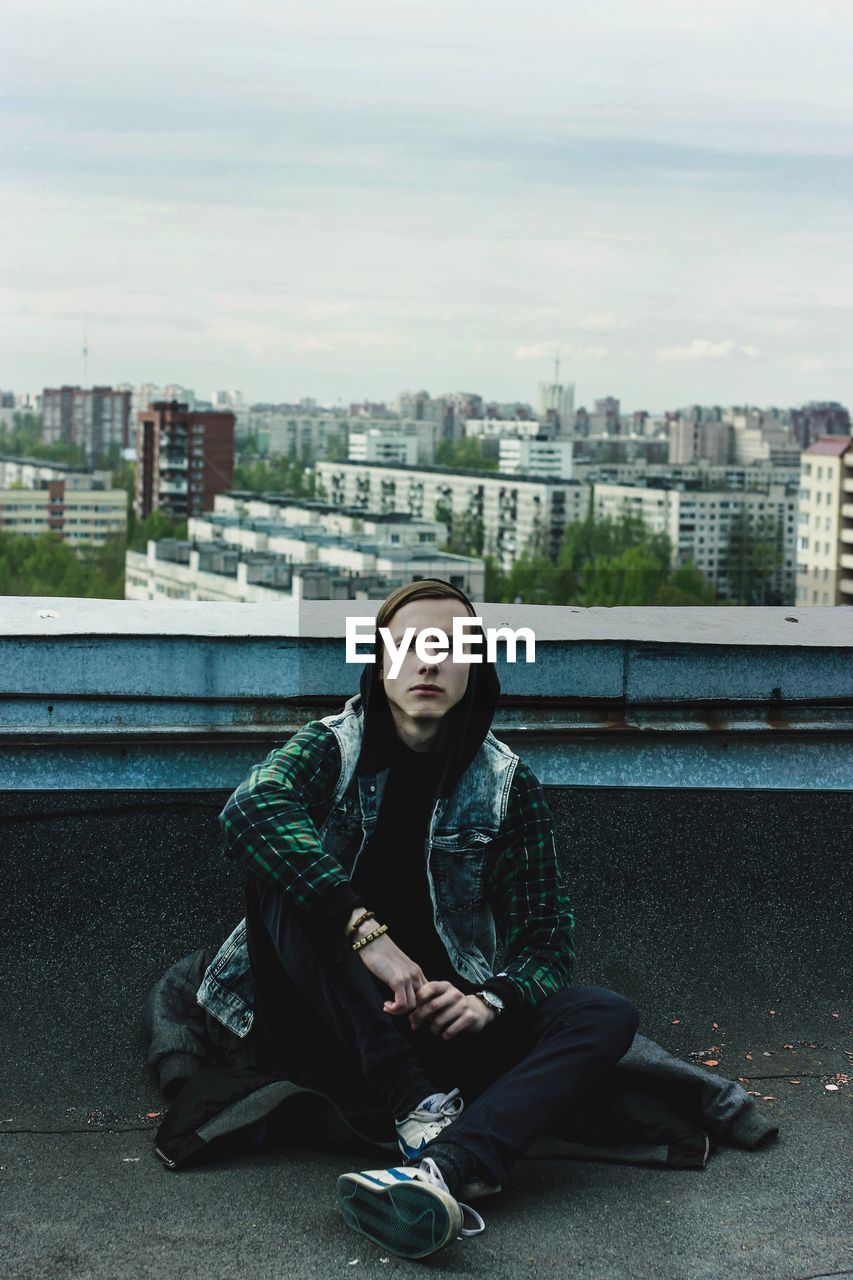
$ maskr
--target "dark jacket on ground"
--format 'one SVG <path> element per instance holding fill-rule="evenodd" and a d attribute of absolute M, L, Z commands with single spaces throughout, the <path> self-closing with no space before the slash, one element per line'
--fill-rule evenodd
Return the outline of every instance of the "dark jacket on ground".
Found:
<path fill-rule="evenodd" d="M 147 1060 L 170 1107 L 155 1136 L 155 1150 L 171 1170 L 254 1148 L 260 1143 L 289 1144 L 352 1152 L 381 1165 L 398 1163 L 400 1159 L 388 1113 L 351 1081 L 351 1093 L 333 1098 L 316 1085 L 318 1073 L 307 1050 L 299 1061 L 271 1071 L 262 1067 L 252 1033 L 241 1040 L 198 1005 L 195 994 L 214 953 L 202 949 L 173 964 L 149 990 L 142 1014 L 148 1041 Z M 566 1112 L 552 1134 L 542 1136 L 529 1151 L 530 1156 L 555 1156 L 700 1169 L 720 1143 L 756 1150 L 777 1136 L 779 1128 L 763 1115 L 741 1085 L 699 1065 L 676 1058 L 653 1041 L 637 1033 L 629 1051 L 572 1112 Z"/>

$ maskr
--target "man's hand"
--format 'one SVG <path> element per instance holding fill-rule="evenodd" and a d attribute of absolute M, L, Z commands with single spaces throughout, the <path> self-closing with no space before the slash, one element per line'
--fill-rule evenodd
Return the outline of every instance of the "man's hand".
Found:
<path fill-rule="evenodd" d="M 394 1015 L 413 1012 L 416 1007 L 416 993 L 427 981 L 420 967 L 412 960 L 391 940 L 390 935 L 386 933 L 359 950 L 357 954 L 371 973 L 390 988 L 395 999 L 383 1002 L 384 1012 Z M 367 921 L 358 931 L 356 939 L 366 936 L 376 925 L 376 921 Z"/>
<path fill-rule="evenodd" d="M 478 1033 L 498 1016 L 495 1010 L 490 1009 L 477 995 L 465 995 L 448 981 L 424 982 L 416 991 L 417 1008 L 410 1014 L 409 1021 L 413 1030 L 428 1023 L 431 1032 L 447 1040 L 461 1033 Z"/>

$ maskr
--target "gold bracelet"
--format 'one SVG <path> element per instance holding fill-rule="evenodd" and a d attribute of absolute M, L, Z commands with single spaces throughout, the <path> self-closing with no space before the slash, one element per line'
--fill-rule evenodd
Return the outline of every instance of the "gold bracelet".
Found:
<path fill-rule="evenodd" d="M 370 919 L 375 919 L 375 914 L 370 911 L 366 911 L 360 915 L 352 925 L 346 930 L 346 937 L 347 941 L 351 942 L 354 936 L 363 923 Z"/>
<path fill-rule="evenodd" d="M 351 945 L 353 951 L 357 951 L 382 935 L 388 932 L 388 925 L 382 924 L 377 928 L 363 938 Z"/>

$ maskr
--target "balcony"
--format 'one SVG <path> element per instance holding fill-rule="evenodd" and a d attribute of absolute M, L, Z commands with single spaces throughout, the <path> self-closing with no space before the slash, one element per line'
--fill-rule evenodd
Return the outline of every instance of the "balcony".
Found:
<path fill-rule="evenodd" d="M 161 455 L 159 459 L 159 469 L 160 473 L 171 471 L 186 471 L 188 462 L 188 458 L 186 453 Z"/>
<path fill-rule="evenodd" d="M 160 495 L 186 495 L 188 491 L 188 484 L 187 480 L 171 479 L 161 479 L 158 486 Z"/>
<path fill-rule="evenodd" d="M 503 693 L 492 728 L 536 772 L 545 790 L 577 920 L 578 982 L 621 990 L 641 1008 L 641 1032 L 684 1060 L 717 1060 L 715 1071 L 759 1095 L 757 1104 L 781 1129 L 779 1145 L 759 1153 L 720 1148 L 702 1174 L 571 1160 L 519 1163 L 519 1198 L 485 1203 L 496 1254 L 487 1261 L 498 1280 L 516 1273 L 517 1240 L 546 1268 L 570 1221 L 575 1256 L 598 1259 L 582 1276 L 623 1277 L 643 1212 L 644 1256 L 670 1257 L 672 1222 L 689 1223 L 689 1258 L 714 1258 L 711 1271 L 660 1267 L 661 1280 L 692 1276 L 795 1277 L 841 1269 L 847 1258 L 841 1171 L 848 1087 L 825 1088 L 849 1067 L 850 883 L 853 789 L 853 611 L 840 607 L 644 609 L 482 605 L 483 625 L 534 628 L 536 664 L 497 662 Z M 366 1254 L 339 1228 L 328 1186 L 345 1168 L 377 1168 L 360 1157 L 261 1149 L 176 1177 L 152 1153 L 153 1136 L 168 1105 L 149 1070 L 139 1016 L 146 993 L 169 966 L 199 949 L 216 949 L 243 915 L 242 874 L 222 857 L 217 813 L 250 768 L 306 721 L 337 711 L 357 688 L 361 668 L 343 662 L 344 622 L 357 602 L 245 605 L 4 598 L 0 604 L 0 750 L 5 928 L 2 1164 L 11 1170 L 5 1193 L 16 1223 L 38 1222 L 44 1252 L 32 1274 L 59 1274 L 49 1259 L 63 1255 L 68 1275 L 159 1274 L 164 1255 L 182 1257 L 191 1234 L 199 1269 L 219 1280 L 261 1280 L 286 1228 L 315 1213 L 323 1235 L 288 1239 L 288 1262 L 325 1275 Z M 222 1242 L 245 1240 L 247 1222 L 256 1224 L 245 1256 Z M 357 601 L 358 614 L 373 613 L 379 602 Z M 62 1225 L 42 1221 L 45 1200 Z"/>

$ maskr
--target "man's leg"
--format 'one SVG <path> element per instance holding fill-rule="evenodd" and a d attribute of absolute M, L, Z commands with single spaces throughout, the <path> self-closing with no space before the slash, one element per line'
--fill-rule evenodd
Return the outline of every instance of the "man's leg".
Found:
<path fill-rule="evenodd" d="M 615 1065 L 629 1048 L 639 1024 L 639 1012 L 629 1000 L 615 992 L 595 986 L 570 987 L 529 1010 L 508 1010 L 482 1032 L 472 1035 L 460 1035 L 445 1044 L 454 1046 L 466 1108 L 459 1118 L 422 1151 L 434 1158 L 450 1184 L 482 1170 L 493 1183 L 502 1183 L 514 1163 L 576 1097 L 593 1086 L 603 1071 Z"/>
<path fill-rule="evenodd" d="M 314 1060 L 320 1047 L 330 1054 L 330 1078 L 340 1078 L 353 1069 L 382 1095 L 395 1115 L 403 1115 L 436 1090 L 424 1072 L 406 1034 L 409 1026 L 404 1018 L 395 1019 L 381 1008 L 390 993 L 369 971 L 342 935 L 339 940 L 312 931 L 288 905 L 282 892 L 246 872 L 247 937 L 260 1034 L 272 1053 L 284 1059 L 308 1039 Z"/>

